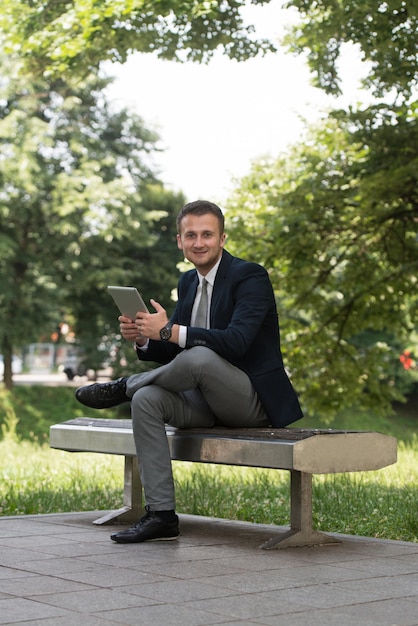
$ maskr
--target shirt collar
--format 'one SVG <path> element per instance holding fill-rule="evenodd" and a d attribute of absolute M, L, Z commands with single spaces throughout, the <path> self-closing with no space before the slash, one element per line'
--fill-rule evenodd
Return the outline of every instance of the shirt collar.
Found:
<path fill-rule="evenodd" d="M 208 283 L 213 287 L 216 275 L 217 272 L 222 258 L 222 256 L 221 256 L 217 263 L 214 266 L 206 275 L 205 277 Z M 200 286 L 203 278 L 203 277 L 197 270 L 197 274 L 199 279 L 199 284 Z"/>

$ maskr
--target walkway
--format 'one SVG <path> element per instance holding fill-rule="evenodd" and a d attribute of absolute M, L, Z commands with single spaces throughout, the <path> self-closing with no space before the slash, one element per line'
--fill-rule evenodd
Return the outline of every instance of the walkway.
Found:
<path fill-rule="evenodd" d="M 418 544 L 344 536 L 342 544 L 325 547 L 264 551 L 258 546 L 283 528 L 181 515 L 181 536 L 178 541 L 128 545 L 119 545 L 109 540 L 110 527 L 97 527 L 90 524 L 98 515 L 90 512 L 67 514 L 0 518 L 0 624 L 27 624 L 31 626 L 107 626 L 114 625 L 203 626 L 217 624 L 261 626 L 418 626 Z"/>

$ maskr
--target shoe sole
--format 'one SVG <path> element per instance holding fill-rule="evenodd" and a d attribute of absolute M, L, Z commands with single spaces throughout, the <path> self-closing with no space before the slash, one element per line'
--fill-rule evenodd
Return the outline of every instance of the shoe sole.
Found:
<path fill-rule="evenodd" d="M 151 542 L 156 541 L 170 541 L 177 540 L 178 538 L 178 536 L 174 536 L 176 537 L 167 537 L 155 538 L 147 540 L 145 540 Z"/>
<path fill-rule="evenodd" d="M 116 538 L 111 537 L 112 540 L 117 543 L 129 544 L 130 543 L 143 543 L 147 542 L 166 541 L 173 541 L 178 539 L 178 535 L 173 537 L 162 537 L 146 539 L 139 541 L 120 540 Z"/>

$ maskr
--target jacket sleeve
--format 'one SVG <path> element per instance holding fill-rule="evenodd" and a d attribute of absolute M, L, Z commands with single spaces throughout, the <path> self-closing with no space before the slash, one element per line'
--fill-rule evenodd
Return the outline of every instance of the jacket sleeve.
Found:
<path fill-rule="evenodd" d="M 188 328 L 186 349 L 199 345 L 208 347 L 230 361 L 241 360 L 247 353 L 254 341 L 259 339 L 262 329 L 270 328 L 270 332 L 278 327 L 277 315 L 272 287 L 266 270 L 257 264 L 251 263 L 244 263 L 226 285 L 221 285 L 218 291 L 214 290 L 212 297 L 211 314 L 211 329 L 205 329 L 192 327 Z"/>

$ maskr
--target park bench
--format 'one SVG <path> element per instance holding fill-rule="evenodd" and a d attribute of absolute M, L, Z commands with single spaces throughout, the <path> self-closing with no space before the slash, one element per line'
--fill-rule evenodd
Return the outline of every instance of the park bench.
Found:
<path fill-rule="evenodd" d="M 260 546 L 265 549 L 340 543 L 336 537 L 314 530 L 312 524 L 312 475 L 376 470 L 395 463 L 397 459 L 397 442 L 394 437 L 371 431 L 343 431 L 323 429 L 268 429 L 232 429 L 224 428 L 202 429 L 178 429 L 166 427 L 167 434 L 172 460 L 277 469 L 290 471 L 290 529 Z M 135 522 L 143 515 L 142 502 L 142 488 L 139 475 L 131 419 L 110 419 L 81 417 L 56 424 L 50 427 L 50 444 L 52 448 L 73 452 L 90 452 L 121 455 L 125 456 L 123 508 L 109 513 L 92 522 L 96 524 Z"/>

